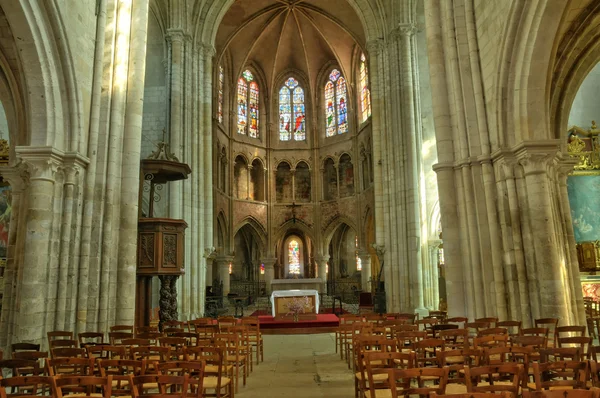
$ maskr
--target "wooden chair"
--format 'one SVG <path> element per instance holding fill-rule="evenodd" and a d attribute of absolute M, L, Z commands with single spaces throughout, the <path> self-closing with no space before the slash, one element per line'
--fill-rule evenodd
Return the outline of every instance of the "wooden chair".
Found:
<path fill-rule="evenodd" d="M 205 370 L 205 361 L 168 361 L 170 362 L 159 363 L 157 366 L 160 374 L 175 376 L 179 376 L 188 375 L 189 379 L 188 380 L 190 387 L 189 393 L 200 397 L 203 389 L 203 382 Z"/>
<path fill-rule="evenodd" d="M 453 324 L 458 324 L 459 326 L 459 328 L 465 328 L 465 324 L 468 323 L 468 318 L 464 317 L 452 317 L 446 319 L 446 323 Z"/>
<path fill-rule="evenodd" d="M 132 325 L 114 325 L 110 327 L 110 332 L 125 332 L 133 334 L 134 332 L 134 326 Z"/>
<path fill-rule="evenodd" d="M 432 333 L 432 337 L 434 338 L 438 338 L 441 331 L 450 330 L 454 330 L 458 329 L 458 325 L 456 324 L 436 324 L 431 327 Z"/>
<path fill-rule="evenodd" d="M 557 346 L 557 337 L 556 329 L 558 326 L 559 318 L 542 318 L 540 319 L 535 319 L 535 324 L 536 328 L 545 328 L 549 329 L 549 335 L 547 335 L 552 346 Z"/>
<path fill-rule="evenodd" d="M 419 329 L 424 331 L 427 332 L 428 336 L 432 337 L 433 339 L 433 331 L 432 327 L 440 323 L 440 320 L 437 318 L 423 318 L 425 319 L 415 321 L 415 324 L 419 325 Z"/>
<path fill-rule="evenodd" d="M 388 369 L 397 368 L 401 369 L 412 368 L 415 366 L 415 356 L 414 352 L 383 352 L 369 351 L 360 354 L 360 358 L 358 369 L 355 373 L 355 397 L 364 397 L 371 388 L 371 385 L 376 390 L 389 388 L 386 384 L 381 385 L 382 381 L 387 381 L 387 374 L 376 372 L 381 369 Z"/>
<path fill-rule="evenodd" d="M 144 332 L 142 333 L 138 333 L 135 338 L 138 339 L 143 339 L 149 341 L 149 345 L 158 345 L 158 340 L 159 338 L 164 336 L 162 333 L 158 332 Z"/>
<path fill-rule="evenodd" d="M 508 345 L 509 337 L 505 334 L 501 335 L 497 335 L 493 334 L 494 335 L 487 335 L 479 337 L 475 337 L 473 340 L 473 347 L 478 348 L 488 348 L 493 347 L 504 346 Z"/>
<path fill-rule="evenodd" d="M 178 333 L 183 332 L 186 330 L 184 328 L 174 327 L 163 327 L 162 332 L 164 336 L 168 337 L 172 337 L 174 333 Z"/>
<path fill-rule="evenodd" d="M 578 337 L 576 336 L 584 337 L 586 334 L 586 326 L 561 326 L 556 328 L 556 332 L 557 338 L 566 337 Z"/>
<path fill-rule="evenodd" d="M 413 348 L 415 352 L 416 356 L 416 367 L 422 368 L 429 367 L 439 367 L 440 360 L 437 355 L 443 351 L 444 351 L 444 339 L 434 339 L 430 338 L 415 342 Z"/>
<path fill-rule="evenodd" d="M 443 330 L 439 332 L 437 337 L 445 341 L 445 347 L 448 349 L 455 349 L 468 348 L 469 343 L 468 336 L 468 329 L 455 329 L 453 330 Z"/>
<path fill-rule="evenodd" d="M 78 334 L 78 339 L 80 347 L 83 348 L 89 345 L 100 345 L 104 344 L 104 333 L 96 332 L 84 332 Z"/>
<path fill-rule="evenodd" d="M 256 363 L 259 364 L 259 355 L 260 357 L 260 362 L 264 361 L 264 344 L 262 336 L 260 329 L 260 325 L 259 321 L 257 317 L 246 317 L 242 319 L 242 324 L 248 326 L 248 334 L 251 350 L 256 353 Z M 335 338 L 338 339 L 337 330 L 336 332 Z M 336 353 L 338 348 L 336 339 Z"/>
<path fill-rule="evenodd" d="M 112 392 L 113 396 L 126 396 L 131 395 L 130 380 L 130 376 L 134 376 L 143 375 L 147 366 L 145 360 L 138 361 L 122 359 L 101 359 L 97 362 L 101 377 L 105 377 L 112 376 L 113 381 L 112 386 Z"/>
<path fill-rule="evenodd" d="M 579 361 L 584 358 L 580 347 L 560 347 L 558 348 L 547 348 L 539 350 L 540 358 L 540 362 L 553 362 L 569 360 L 574 361 Z"/>
<path fill-rule="evenodd" d="M 491 325 L 489 322 L 477 321 L 475 322 L 468 322 L 464 324 L 464 328 L 468 330 L 469 330 L 469 335 L 474 337 L 477 336 L 477 335 L 480 330 L 487 329 L 491 327 Z"/>
<path fill-rule="evenodd" d="M 434 368 L 382 369 L 373 371 L 373 376 L 383 373 L 387 375 L 385 383 L 389 385 L 389 389 L 392 398 L 396 398 L 400 396 L 418 395 L 427 396 L 433 392 L 441 394 L 445 392 L 448 376 L 449 369 L 446 367 L 442 368 Z M 377 395 L 374 388 L 370 385 L 371 397 L 381 396 L 381 394 Z"/>
<path fill-rule="evenodd" d="M 414 313 L 399 313 L 395 314 L 395 319 L 403 319 L 407 320 L 407 322 L 411 324 L 415 324 L 415 323 L 418 318 L 418 314 Z"/>
<path fill-rule="evenodd" d="M 67 375 L 92 376 L 94 373 L 95 363 L 93 358 L 62 357 L 64 358 L 51 358 L 46 360 L 46 368 L 49 376 Z"/>
<path fill-rule="evenodd" d="M 123 341 L 121 340 L 134 338 L 133 332 L 117 331 L 113 331 L 109 332 L 109 341 L 110 345 L 121 345 Z"/>
<path fill-rule="evenodd" d="M 58 339 L 63 339 L 72 340 L 74 339 L 73 332 L 69 331 L 50 331 L 52 332 L 47 332 L 47 337 L 49 345 L 50 346 L 51 346 L 51 342 Z"/>
<path fill-rule="evenodd" d="M 496 327 L 501 327 L 507 329 L 508 331 L 509 336 L 513 336 L 520 335 L 521 333 L 522 326 L 522 322 L 520 321 L 507 320 L 505 321 L 500 321 L 496 323 Z"/>
<path fill-rule="evenodd" d="M 86 346 L 86 349 L 88 358 L 101 359 L 127 359 L 128 353 L 125 346 L 115 346 L 104 344 L 100 345 Z"/>
<path fill-rule="evenodd" d="M 176 360 L 182 360 L 184 355 L 184 349 L 187 345 L 187 340 L 182 337 L 160 337 L 159 340 L 159 345 L 163 347 L 170 347 L 170 358 L 166 359 L 169 361 Z"/>
<path fill-rule="evenodd" d="M 231 316 L 226 316 L 222 317 L 218 317 L 217 320 L 218 327 L 220 332 L 224 332 L 226 327 L 232 327 L 237 325 L 237 320 L 235 317 Z"/>
<path fill-rule="evenodd" d="M 64 376 L 56 378 L 55 379 L 57 390 L 57 397 L 61 397 L 66 396 L 75 398 L 82 397 L 94 397 L 111 398 L 112 394 L 112 385 L 113 381 L 110 375 L 106 377 L 88 376 L 77 375 L 75 376 Z M 100 395 L 95 391 L 101 391 Z"/>
<path fill-rule="evenodd" d="M 0 380 L 0 398 L 18 397 L 19 398 L 38 398 L 47 391 L 49 391 L 51 396 L 57 397 L 57 390 L 55 380 L 53 377 L 47 376 L 15 376 L 8 378 L 4 378 Z M 8 392 L 9 388 L 12 392 Z"/>
<path fill-rule="evenodd" d="M 559 348 L 568 347 L 574 347 L 580 349 L 580 354 L 587 359 L 590 357 L 590 347 L 592 343 L 592 337 L 576 336 L 572 337 L 561 337 L 557 339 Z"/>
<path fill-rule="evenodd" d="M 413 349 L 416 343 L 427 338 L 427 333 L 424 331 L 408 331 L 404 332 L 400 332 L 396 333 L 396 338 L 398 342 L 398 346 L 402 348 L 402 347 L 410 349 Z"/>
<path fill-rule="evenodd" d="M 500 364 L 478 367 L 467 367 L 464 369 L 465 373 L 465 379 L 468 392 L 508 392 L 512 393 L 513 397 L 517 397 L 521 383 L 521 380 L 524 370 L 523 364 Z M 488 381 L 481 383 L 482 378 Z M 497 380 L 503 380 L 500 382 Z"/>
<path fill-rule="evenodd" d="M 86 348 L 70 347 L 58 347 L 56 348 L 51 348 L 50 353 L 52 358 L 86 358 Z"/>
<path fill-rule="evenodd" d="M 40 376 L 44 375 L 42 369 L 45 369 L 45 362 L 48 357 L 48 352 L 30 351 L 22 351 L 18 352 L 13 352 L 13 359 L 20 360 L 33 361 L 37 361 L 37 366 L 30 369 L 26 368 L 20 368 L 17 374 L 21 376 L 32 375 L 38 375 Z"/>
<path fill-rule="evenodd" d="M 248 366 L 246 353 L 243 350 L 238 334 L 228 334 L 220 333 L 215 335 L 215 340 L 224 344 L 226 351 L 225 359 L 227 363 L 234 366 L 235 380 L 235 389 L 236 393 L 239 392 L 239 381 L 240 371 L 242 372 L 243 384 L 245 387 L 249 369 Z"/>
<path fill-rule="evenodd" d="M 508 331 L 506 328 L 498 327 L 494 327 L 496 328 L 491 328 L 479 330 L 476 337 L 480 337 L 490 335 L 508 335 Z"/>
<path fill-rule="evenodd" d="M 170 359 L 170 347 L 152 346 L 141 346 L 137 347 L 130 347 L 130 359 L 135 360 L 146 360 L 149 367 L 153 362 L 164 362 Z"/>
<path fill-rule="evenodd" d="M 600 389 L 593 388 L 589 390 L 580 389 L 562 390 L 538 391 L 523 391 L 523 398 L 600 398 Z"/>
<path fill-rule="evenodd" d="M 203 392 L 204 396 L 218 396 L 222 398 L 234 398 L 233 380 L 229 373 L 233 370 L 233 367 L 228 368 L 224 361 L 226 353 L 225 348 L 221 346 L 198 346 L 188 348 L 186 354 L 186 360 L 200 360 L 205 361 L 205 376 L 203 384 Z"/>
<path fill-rule="evenodd" d="M 184 338 L 186 341 L 186 346 L 194 346 L 198 345 L 199 338 L 199 334 L 195 332 L 175 332 L 177 333 L 173 333 L 171 337 L 178 338 Z"/>
<path fill-rule="evenodd" d="M 483 351 L 479 349 L 462 348 L 464 349 L 459 349 L 447 350 L 440 352 L 438 356 L 439 360 L 439 365 L 442 367 L 448 367 L 449 370 L 448 383 L 459 383 L 464 384 L 465 382 L 463 370 L 466 366 L 472 367 L 473 366 L 480 366 L 482 362 Z"/>
<path fill-rule="evenodd" d="M 475 322 L 483 322 L 488 323 L 491 325 L 488 327 L 496 327 L 497 321 L 498 323 L 498 318 L 496 317 L 482 317 L 484 318 L 479 318 L 475 319 Z"/>
<path fill-rule="evenodd" d="M 17 359 L 4 359 L 0 361 L 0 374 L 6 374 L 10 373 L 11 377 L 22 376 L 43 376 L 42 369 L 41 369 L 37 360 Z"/>
<path fill-rule="evenodd" d="M 184 321 L 173 320 L 169 320 L 162 323 L 163 328 L 168 328 L 173 327 L 175 328 L 184 329 L 184 330 L 188 328 L 188 323 Z"/>
<path fill-rule="evenodd" d="M 11 344 L 11 354 L 16 352 L 29 351 L 40 351 L 40 344 L 26 343 L 13 343 L 15 344 Z"/>
<path fill-rule="evenodd" d="M 433 311 L 429 311 L 428 317 L 431 317 L 440 319 L 441 324 L 442 323 L 446 322 L 447 316 L 447 311 L 441 311 L 435 310 Z"/>
<path fill-rule="evenodd" d="M 561 362 L 533 363 L 533 372 L 535 383 L 535 389 L 538 391 L 558 388 L 563 389 L 567 388 L 578 389 L 582 389 L 586 388 L 586 384 L 589 374 L 587 362 L 577 361 L 559 361 Z"/>
<path fill-rule="evenodd" d="M 136 327 L 135 334 L 136 336 L 141 333 L 146 333 L 151 332 L 160 333 L 160 332 L 157 326 L 138 326 L 140 327 Z"/>
<path fill-rule="evenodd" d="M 508 392 L 502 392 L 497 394 L 495 393 L 469 393 L 447 394 L 437 394 L 433 391 L 428 397 L 445 398 L 512 398 L 512 394 Z"/>
<path fill-rule="evenodd" d="M 58 340 L 54 340 L 50 341 L 49 346 L 50 349 L 55 348 L 60 348 L 65 347 L 74 348 L 78 347 L 78 343 L 76 340 L 70 339 L 56 339 Z"/>
<path fill-rule="evenodd" d="M 145 397 L 152 398 L 162 397 L 177 398 L 186 398 L 188 393 L 189 385 L 189 376 L 186 374 L 182 376 L 174 376 L 158 374 L 149 375 L 129 376 L 132 393 L 132 398 L 141 398 Z M 155 392 L 150 392 L 146 390 L 154 390 L 158 388 L 158 394 Z"/>

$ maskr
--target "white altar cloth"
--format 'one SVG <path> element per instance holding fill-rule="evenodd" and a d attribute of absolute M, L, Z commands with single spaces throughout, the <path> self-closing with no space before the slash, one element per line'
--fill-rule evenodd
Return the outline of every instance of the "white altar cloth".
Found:
<path fill-rule="evenodd" d="M 275 297 L 293 297 L 302 296 L 300 297 L 309 296 L 315 296 L 315 311 L 318 315 L 319 307 L 319 292 L 316 290 L 282 290 L 278 291 L 273 291 L 270 298 L 272 309 L 272 316 L 274 317 L 276 316 Z"/>

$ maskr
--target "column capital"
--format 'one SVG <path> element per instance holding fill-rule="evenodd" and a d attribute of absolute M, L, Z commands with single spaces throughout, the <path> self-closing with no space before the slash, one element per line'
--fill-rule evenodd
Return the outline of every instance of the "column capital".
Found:
<path fill-rule="evenodd" d="M 366 250 L 359 250 L 358 252 L 358 256 L 363 262 L 368 261 L 370 262 L 371 260 L 371 253 Z"/>
<path fill-rule="evenodd" d="M 19 162 L 13 166 L 0 166 L 0 175 L 11 185 L 11 190 L 15 193 L 20 193 L 26 188 L 29 183 L 29 175 L 27 171 L 27 166 L 23 162 Z"/>
<path fill-rule="evenodd" d="M 191 40 L 191 36 L 184 31 L 183 29 L 177 28 L 169 28 L 171 29 L 167 29 L 165 37 L 167 41 L 174 42 L 181 42 Z"/>
<path fill-rule="evenodd" d="M 217 257 L 217 253 L 215 247 L 206 247 L 208 248 L 204 248 L 203 255 L 204 258 L 213 260 Z"/>
<path fill-rule="evenodd" d="M 221 255 L 215 257 L 215 261 L 220 265 L 228 264 L 234 260 L 234 256 Z"/>
<path fill-rule="evenodd" d="M 65 153 L 52 147 L 16 147 L 15 149 L 18 159 L 24 166 L 30 181 L 35 180 L 44 180 L 53 182 L 55 181 L 56 173 L 63 164 Z"/>
<path fill-rule="evenodd" d="M 366 47 L 369 54 L 369 56 L 375 56 L 379 54 L 383 51 L 384 47 L 385 44 L 383 39 L 380 38 L 368 41 Z"/>
<path fill-rule="evenodd" d="M 216 52 L 216 50 L 214 46 L 213 45 L 203 44 L 202 47 L 202 52 L 205 58 L 211 58 L 215 56 Z"/>
<path fill-rule="evenodd" d="M 329 261 L 330 257 L 329 254 L 325 255 L 319 254 L 315 256 L 315 261 L 319 264 L 323 264 Z"/>
<path fill-rule="evenodd" d="M 527 153 L 521 156 L 520 155 L 518 162 L 523 167 L 525 175 L 542 174 L 547 172 L 549 164 L 555 159 L 556 153 Z"/>
<path fill-rule="evenodd" d="M 415 24 L 411 23 L 400 23 L 391 33 L 391 37 L 396 38 L 404 37 L 405 38 L 409 38 L 413 36 L 417 31 L 417 28 Z"/>

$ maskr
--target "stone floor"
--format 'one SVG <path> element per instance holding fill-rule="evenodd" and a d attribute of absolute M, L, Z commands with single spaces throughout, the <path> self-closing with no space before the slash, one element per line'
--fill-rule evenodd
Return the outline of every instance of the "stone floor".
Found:
<path fill-rule="evenodd" d="M 264 362 L 254 368 L 245 387 L 240 386 L 239 393 L 234 396 L 241 398 L 262 398 L 269 397 L 303 398 L 324 397 L 331 398 L 354 397 L 353 375 L 343 360 L 335 353 L 334 334 L 312 334 L 310 335 L 264 335 Z"/>

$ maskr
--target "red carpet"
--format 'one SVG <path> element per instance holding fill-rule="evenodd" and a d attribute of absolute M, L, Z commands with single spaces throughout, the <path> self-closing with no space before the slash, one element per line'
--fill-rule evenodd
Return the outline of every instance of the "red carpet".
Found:
<path fill-rule="evenodd" d="M 258 315 L 261 330 L 278 329 L 301 329 L 312 328 L 316 329 L 321 328 L 334 328 L 339 326 L 339 318 L 333 314 L 318 314 L 316 319 L 308 320 L 299 320 L 297 323 L 290 319 L 275 320 L 271 315 Z"/>
<path fill-rule="evenodd" d="M 271 310 L 264 310 L 260 309 L 262 310 L 257 310 L 253 312 L 250 316 L 256 317 L 259 316 L 266 316 L 271 315 Z M 320 314 L 332 314 L 332 309 L 330 308 L 320 308 Z M 349 313 L 346 311 L 341 312 L 344 314 Z M 339 312 L 340 310 L 338 307 L 337 311 Z"/>

